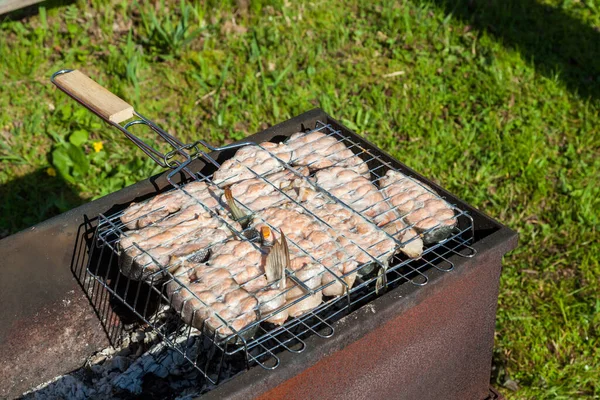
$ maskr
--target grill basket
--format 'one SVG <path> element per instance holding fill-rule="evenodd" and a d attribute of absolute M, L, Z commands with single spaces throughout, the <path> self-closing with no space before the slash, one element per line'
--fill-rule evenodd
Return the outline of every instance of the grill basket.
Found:
<path fill-rule="evenodd" d="M 418 259 L 411 259 L 399 252 L 386 262 L 374 257 L 371 262 L 356 266 L 355 270 L 339 276 L 325 266 L 322 274 L 329 274 L 335 278 L 327 284 L 312 289 L 290 271 L 286 271 L 287 277 L 304 290 L 304 295 L 285 305 L 286 309 L 338 282 L 346 287 L 345 294 L 337 297 L 325 297 L 319 306 L 278 326 L 266 322 L 276 311 L 268 315 L 260 315 L 255 322 L 237 331 L 216 312 L 223 328 L 234 333 L 225 336 L 205 329 L 196 329 L 184 323 L 173 308 L 166 290 L 168 283 L 175 283 L 201 301 L 193 292 L 188 289 L 177 274 L 169 272 L 171 266 L 162 264 L 152 257 L 146 248 L 136 247 L 140 254 L 146 255 L 160 268 L 143 282 L 134 281 L 119 272 L 119 258 L 123 250 L 119 244 L 120 240 L 128 235 L 128 230 L 121 221 L 123 211 L 99 216 L 99 220 L 89 252 L 88 273 L 116 299 L 157 334 L 166 345 L 174 349 L 212 383 L 217 384 L 222 376 L 225 368 L 249 368 L 255 364 L 267 369 L 276 369 L 280 362 L 278 355 L 282 352 L 300 353 L 306 349 L 305 339 L 313 335 L 329 339 L 334 333 L 333 323 L 382 294 L 380 277 L 375 271 L 384 271 L 384 290 L 390 290 L 405 284 L 423 286 L 428 283 L 428 270 L 433 268 L 447 273 L 454 268 L 450 256 L 473 257 L 476 251 L 470 246 L 474 239 L 473 220 L 467 212 L 452 205 L 457 223 L 450 236 L 442 241 L 427 245 Z M 173 187 L 172 191 L 180 191 L 191 197 L 185 185 L 193 181 L 206 183 L 210 188 L 221 189 L 213 180 L 213 175 L 191 170 L 192 161 L 199 158 L 217 169 L 221 165 L 209 152 L 233 150 L 243 145 L 256 146 L 277 160 L 281 169 L 296 175 L 305 185 L 315 190 L 324 203 L 335 203 L 362 220 L 370 222 L 366 217 L 307 177 L 299 173 L 295 167 L 277 157 L 259 143 L 245 143 L 216 148 L 202 141 L 184 144 L 132 109 L 124 115 L 103 112 L 101 105 L 74 86 L 61 79 L 70 75 L 72 71 L 64 70 L 53 75 L 53 81 L 59 88 L 122 132 L 160 165 L 171 170 L 167 178 Z M 342 143 L 368 166 L 371 183 L 377 184 L 389 169 L 400 172 L 375 151 L 366 149 L 356 140 L 346 134 L 347 129 L 340 125 L 318 121 L 314 126 L 306 127 L 307 132 L 319 132 Z M 132 125 L 145 125 L 174 148 L 171 152 L 163 154 L 145 143 L 129 130 Z M 304 204 L 292 198 L 271 181 L 268 174 L 261 174 L 247 167 L 253 178 L 273 187 L 274 192 L 283 196 L 325 228 L 332 228 Z M 249 228 L 239 230 L 230 225 L 226 219 L 194 198 L 197 203 L 230 228 L 233 238 L 250 241 L 258 250 L 257 238 L 250 234 Z M 401 248 L 406 243 L 371 223 L 373 228 Z M 362 273 L 351 288 L 344 279 L 348 274 Z M 311 256 L 309 251 L 298 244 L 290 243 L 318 263 L 322 261 Z M 185 175 L 185 183 L 175 183 L 175 176 Z M 138 118 L 124 125 L 120 124 L 132 116 Z M 374 264 L 377 268 L 371 273 L 367 272 Z M 242 202 L 240 207 L 248 209 Z"/>

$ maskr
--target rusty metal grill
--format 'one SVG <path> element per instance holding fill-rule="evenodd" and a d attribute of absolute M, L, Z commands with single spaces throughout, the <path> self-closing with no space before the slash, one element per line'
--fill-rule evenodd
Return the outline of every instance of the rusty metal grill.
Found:
<path fill-rule="evenodd" d="M 286 304 L 284 308 L 289 308 L 337 282 L 346 287 L 345 294 L 337 297 L 326 297 L 319 306 L 298 317 L 289 319 L 281 327 L 265 322 L 281 308 L 268 315 L 260 315 L 258 320 L 236 332 L 226 319 L 215 313 L 225 328 L 234 333 L 225 336 L 191 327 L 183 322 L 171 306 L 171 301 L 165 291 L 167 284 L 174 282 L 202 302 L 171 269 L 173 265 L 162 265 L 146 249 L 134 244 L 140 253 L 148 256 L 160 270 L 146 275 L 146 284 L 141 284 L 119 273 L 118 259 L 123 250 L 119 244 L 120 240 L 128 235 L 128 230 L 120 219 L 123 212 L 100 216 L 89 257 L 88 272 L 112 295 L 159 335 L 165 343 L 178 351 L 213 384 L 218 383 L 225 367 L 230 368 L 233 364 L 247 368 L 254 364 L 266 369 L 275 369 L 280 364 L 279 353 L 285 351 L 300 353 L 306 348 L 305 338 L 314 335 L 327 338 L 335 334 L 332 323 L 381 295 L 381 275 L 368 271 L 373 264 L 385 277 L 383 290 L 389 290 L 404 284 L 427 285 L 427 270 L 434 268 L 441 271 L 451 271 L 454 267 L 450 256 L 473 257 L 476 251 L 470 246 L 474 239 L 473 220 L 467 212 L 452 206 L 457 223 L 448 237 L 441 241 L 426 246 L 419 259 L 412 259 L 400 253 L 385 261 L 370 248 L 364 248 L 342 232 L 338 234 L 370 256 L 372 262 L 360 264 L 352 271 L 338 276 L 325 266 L 321 274 L 330 274 L 335 278 L 328 283 L 315 288 L 309 287 L 291 271 L 286 271 L 287 277 L 304 290 L 304 295 Z M 202 182 L 215 189 L 221 189 L 212 176 L 191 170 L 190 163 L 198 157 L 217 168 L 221 166 L 208 152 L 200 150 L 201 146 L 213 151 L 230 150 L 241 146 L 215 148 L 202 141 L 185 145 L 136 112 L 138 119 L 123 126 L 111 121 L 106 121 L 122 131 L 160 165 L 171 168 L 168 179 L 173 186 L 173 191 L 180 191 L 189 196 L 215 218 L 227 225 L 231 232 L 230 238 L 248 241 L 259 251 L 257 240 L 250 227 L 240 230 L 231 225 L 222 214 L 204 204 L 187 192 L 185 185 L 193 181 Z M 369 218 L 316 183 L 311 177 L 301 174 L 293 162 L 285 162 L 259 143 L 243 143 L 259 148 L 277 161 L 280 170 L 288 171 L 296 176 L 304 186 L 313 190 L 322 204 L 336 204 L 371 226 L 382 237 L 395 243 L 396 248 L 406 246 L 407 242 L 400 239 L 400 232 L 391 234 L 371 222 Z M 381 154 L 364 148 L 344 134 L 340 127 L 318 121 L 310 132 L 318 132 L 344 145 L 367 166 L 371 182 L 377 184 L 388 170 L 397 170 L 382 158 Z M 288 202 L 319 223 L 327 231 L 333 228 L 318 215 L 317 208 L 294 198 L 271 181 L 269 177 L 273 170 L 261 174 L 246 165 L 249 175 L 272 187 L 275 193 L 286 197 Z M 146 125 L 174 148 L 170 153 L 162 154 L 131 133 L 128 129 L 134 125 Z M 315 259 L 307 249 L 292 241 L 297 248 L 316 263 L 322 264 L 322 259 Z M 361 272 L 352 288 L 346 283 L 345 277 Z M 188 177 L 186 184 L 177 184 L 174 178 L 182 173 Z M 428 187 L 415 180 L 425 190 L 439 197 Z M 61 87 L 66 92 L 87 107 L 85 103 Z M 332 167 L 346 160 L 334 160 Z M 277 231 L 267 220 L 261 221 Z M 250 210 L 246 205 L 238 201 L 243 208 Z M 255 218 L 261 219 L 260 214 L 255 214 Z M 175 159 L 178 154 L 183 160 Z M 403 229 L 413 228 L 409 225 Z"/>

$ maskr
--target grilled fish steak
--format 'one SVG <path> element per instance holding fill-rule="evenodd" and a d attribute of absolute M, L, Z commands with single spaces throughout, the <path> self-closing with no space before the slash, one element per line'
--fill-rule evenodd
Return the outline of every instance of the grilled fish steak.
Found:
<path fill-rule="evenodd" d="M 228 269 L 215 267 L 202 263 L 190 263 L 181 266 L 173 274 L 174 278 L 166 284 L 166 292 L 173 308 L 181 317 L 185 323 L 210 335 L 216 335 L 220 340 L 234 333 L 231 328 L 238 332 L 257 320 L 256 312 L 258 303 L 257 299 L 237 283 Z M 249 332 L 250 337 L 254 334 Z"/>
<path fill-rule="evenodd" d="M 369 169 L 367 163 L 358 156 L 353 153 L 340 139 L 320 132 L 315 131 L 306 133 L 300 132 L 295 134 L 290 137 L 286 144 L 292 151 L 292 157 L 291 164 L 298 166 L 306 166 L 312 171 L 316 171 L 325 168 L 336 166 L 351 168 L 367 178 L 369 177 Z"/>
<path fill-rule="evenodd" d="M 381 227 L 396 240 L 402 243 L 400 250 L 410 257 L 415 258 L 420 256 L 423 250 L 423 243 L 421 239 L 413 229 L 407 227 L 402 220 L 400 214 L 391 206 L 377 187 L 369 180 L 349 168 L 334 167 L 319 171 L 315 175 L 316 184 L 325 190 L 358 213 L 367 217 Z"/>
<path fill-rule="evenodd" d="M 253 212 L 280 205 L 289 202 L 289 197 L 284 194 L 289 191 L 306 185 L 306 182 L 293 172 L 285 170 L 265 176 L 264 178 L 259 178 L 247 179 L 236 183 L 230 186 L 232 197 L 246 208 Z M 301 167 L 296 170 L 302 176 L 308 176 L 309 169 Z"/>
<path fill-rule="evenodd" d="M 119 265 L 122 273 L 135 280 L 146 280 L 150 278 L 155 281 L 165 274 L 153 275 L 157 272 L 161 271 L 161 267 L 169 268 L 170 257 L 174 255 L 180 258 L 194 255 L 197 259 L 202 257 L 197 252 L 203 252 L 206 257 L 206 249 L 213 245 L 233 235 L 225 222 L 208 212 L 203 210 L 202 206 L 194 204 L 153 225 L 138 230 L 125 232 L 120 239 L 119 246 L 121 253 L 119 260 Z M 239 224 L 231 220 L 227 223 L 235 229 L 241 230 Z"/>
<path fill-rule="evenodd" d="M 270 142 L 264 142 L 260 144 L 262 148 L 257 145 L 250 145 L 242 147 L 238 150 L 233 157 L 225 161 L 217 171 L 213 174 L 213 181 L 219 185 L 225 187 L 247 179 L 255 178 L 256 174 L 260 175 L 272 173 L 280 171 L 284 169 L 283 165 L 278 160 L 278 158 L 287 164 L 291 158 L 291 150 L 284 144 L 278 144 Z"/>
<path fill-rule="evenodd" d="M 129 229 L 137 229 L 142 228 L 162 219 L 171 214 L 185 208 L 190 205 L 202 203 L 206 207 L 211 209 L 216 208 L 220 205 L 219 199 L 223 193 L 219 188 L 212 187 L 205 182 L 192 182 L 181 187 L 185 190 L 175 190 L 160 194 L 146 201 L 138 203 L 132 203 L 124 212 L 120 218 L 121 222 Z"/>
<path fill-rule="evenodd" d="M 451 205 L 442 199 L 428 186 L 397 171 L 390 170 L 380 179 L 379 184 L 382 192 L 394 208 L 404 219 L 409 224 L 418 232 L 422 234 L 425 243 L 431 243 L 440 241 L 448 237 L 457 223 L 454 211 Z"/>
<path fill-rule="evenodd" d="M 232 239 L 215 246 L 211 250 L 211 255 L 207 263 L 196 263 L 182 264 L 174 274 L 174 279 L 167 284 L 167 294 L 174 309 L 179 312 L 184 322 L 198 329 L 207 329 L 210 334 L 216 333 L 218 337 L 225 338 L 233 333 L 232 328 L 246 339 L 254 335 L 254 329 L 243 330 L 262 316 L 267 316 L 274 312 L 266 321 L 281 325 L 288 317 L 288 310 L 275 311 L 285 305 L 286 298 L 283 287 L 279 288 L 269 284 L 266 278 L 264 267 L 265 254 L 249 242 Z"/>

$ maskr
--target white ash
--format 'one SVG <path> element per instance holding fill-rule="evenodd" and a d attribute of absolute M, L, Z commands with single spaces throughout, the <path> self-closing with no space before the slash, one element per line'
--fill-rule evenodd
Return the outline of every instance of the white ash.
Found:
<path fill-rule="evenodd" d="M 162 341 L 151 348 L 151 349 L 140 357 L 128 368 L 110 382 L 113 387 L 125 390 L 133 394 L 142 394 L 143 377 L 150 373 L 161 378 L 165 378 L 170 375 L 177 376 L 185 375 L 185 372 L 191 373 L 195 372 L 186 367 L 190 365 L 178 351 L 167 347 Z M 180 346 L 186 341 L 185 337 L 176 339 L 176 344 Z M 189 343 L 190 350 L 195 347 L 193 343 Z M 195 341 L 197 336 L 193 336 L 188 340 Z M 191 359 L 196 355 L 190 354 Z"/>
<path fill-rule="evenodd" d="M 24 399 L 117 399 L 145 396 L 146 392 L 151 393 L 153 398 L 170 398 L 187 399 L 197 396 L 209 388 L 199 372 L 176 350 L 169 347 L 152 331 L 135 330 L 124 334 L 120 348 L 109 347 L 89 357 L 84 367 L 66 375 L 60 376 L 33 389 L 23 395 Z M 207 351 L 206 342 L 198 343 L 201 337 L 197 331 L 188 338 L 187 335 L 173 339 L 179 348 L 187 349 L 186 354 L 190 359 L 194 359 L 200 351 Z M 158 394 L 156 384 L 160 385 Z"/>

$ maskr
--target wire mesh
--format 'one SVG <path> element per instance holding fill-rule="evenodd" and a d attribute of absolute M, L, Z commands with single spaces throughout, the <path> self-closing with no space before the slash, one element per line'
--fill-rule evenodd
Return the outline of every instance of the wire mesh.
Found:
<path fill-rule="evenodd" d="M 89 259 L 88 270 L 101 285 L 161 337 L 167 345 L 174 348 L 212 383 L 218 383 L 225 366 L 235 363 L 246 368 L 256 364 L 266 369 L 274 369 L 281 363 L 278 354 L 284 351 L 300 353 L 306 349 L 306 338 L 315 335 L 326 338 L 335 334 L 334 322 L 380 295 L 381 274 L 385 277 L 383 288 L 389 290 L 406 283 L 422 286 L 428 283 L 427 271 L 432 268 L 445 272 L 453 270 L 452 256 L 473 257 L 476 251 L 470 246 L 474 237 L 473 222 L 468 213 L 450 205 L 456 222 L 447 238 L 425 246 L 419 258 L 413 259 L 401 253 L 376 252 L 376 247 L 386 241 L 393 244 L 394 250 L 405 247 L 412 241 L 420 240 L 437 226 L 403 240 L 403 233 L 415 228 L 416 223 L 403 223 L 402 228 L 391 233 L 372 222 L 382 213 L 365 216 L 378 203 L 371 203 L 368 208 L 358 209 L 355 202 L 334 194 L 336 187 L 323 187 L 312 173 L 307 175 L 294 163 L 293 154 L 289 160 L 283 159 L 262 144 L 251 144 L 276 161 L 277 168 L 265 172 L 251 165 L 242 166 L 248 179 L 255 179 L 271 189 L 271 194 L 280 197 L 286 205 L 309 217 L 334 241 L 344 240 L 370 259 L 345 272 L 342 264 L 354 256 L 342 247 L 343 256 L 337 263 L 324 265 L 324 256 L 316 257 L 302 244 L 292 239 L 290 243 L 298 253 L 321 265 L 320 275 L 329 277 L 326 284 L 310 285 L 289 268 L 285 273 L 294 285 L 281 291 L 279 295 L 284 296 L 297 286 L 305 293 L 267 315 L 258 315 L 251 323 L 236 330 L 227 318 L 212 310 L 221 326 L 206 327 L 206 319 L 201 326 L 185 323 L 173 303 L 175 296 L 172 286 L 189 298 L 194 298 L 209 311 L 212 307 L 199 298 L 182 276 L 175 272 L 177 265 L 161 262 L 151 250 L 135 243 L 129 247 L 123 247 L 120 243 L 134 232 L 121 220 L 124 214 L 100 215 Z M 307 155 L 330 161 L 328 167 L 345 166 L 353 156 L 353 167 L 363 169 L 372 183 L 379 186 L 387 171 L 396 169 L 378 153 L 368 150 L 331 124 L 319 122 L 309 133 L 319 133 L 350 150 L 348 157 L 340 157 L 339 153 Z M 188 181 L 185 185 L 174 184 L 171 193 L 183 193 L 190 203 L 201 207 L 204 212 L 227 228 L 227 237 L 213 242 L 204 250 L 207 255 L 217 246 L 231 240 L 248 241 L 257 252 L 265 252 L 255 231 L 257 223 L 267 225 L 276 232 L 279 228 L 261 216 L 261 212 L 239 200 L 239 206 L 255 218 L 251 226 L 241 227 L 229 217 L 227 206 L 221 203 L 211 208 L 189 189 Z M 380 240 L 366 244 L 353 235 L 342 232 L 327 221 L 327 209 L 332 204 L 368 226 Z M 288 318 L 281 326 L 266 322 L 272 317 L 306 300 L 333 285 L 342 285 L 343 293 L 325 297 L 317 306 L 294 318 Z M 146 257 L 147 263 L 137 267 L 142 270 L 143 284 L 115 271 L 119 269 L 119 261 L 132 247 L 136 257 Z M 314 192 L 310 202 L 304 201 L 291 192 L 278 186 L 271 176 L 278 171 L 289 172 L 302 188 Z M 165 213 L 165 208 L 157 208 L 139 216 L 152 222 L 146 226 L 159 228 L 177 213 Z M 214 176 L 193 173 L 191 181 L 205 185 L 220 196 L 225 182 L 215 183 Z M 218 168 L 222 166 L 208 154 L 198 150 L 197 146 L 189 145 L 197 154 Z M 181 163 L 168 176 L 189 171 L 189 163 Z M 424 190 L 439 198 L 428 186 L 414 179 Z M 239 285 L 249 287 L 254 279 L 261 279 L 262 273 Z M 181 236 L 172 236 L 163 246 L 177 241 Z M 394 220 L 404 221 L 406 216 L 397 212 Z M 389 205 L 390 197 L 384 195 L 381 201 Z"/>

